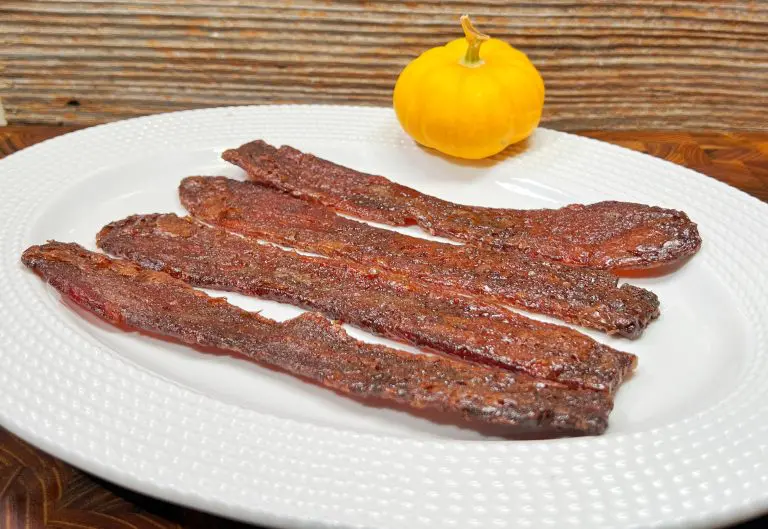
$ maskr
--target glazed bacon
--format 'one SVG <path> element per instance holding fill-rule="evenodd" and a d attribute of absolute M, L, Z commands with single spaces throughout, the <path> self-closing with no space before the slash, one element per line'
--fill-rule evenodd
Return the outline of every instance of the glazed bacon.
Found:
<path fill-rule="evenodd" d="M 129 259 L 144 267 L 165 272 L 195 286 L 233 291 L 288 303 L 319 311 L 331 318 L 354 324 L 378 334 L 447 354 L 563 383 L 569 386 L 614 391 L 635 365 L 636 356 L 611 349 L 569 328 L 535 321 L 498 306 L 474 298 L 448 294 L 416 284 L 404 276 L 352 265 L 335 259 L 300 255 L 294 252 L 263 244 L 173 214 L 134 215 L 103 227 L 97 237 L 97 244 L 108 253 Z"/>
<path fill-rule="evenodd" d="M 87 250 L 76 244 L 51 242 L 41 246 L 32 246 L 23 253 L 22 261 L 45 281 L 79 305 L 111 323 L 170 337 L 186 344 L 211 347 L 236 356 L 280 368 L 294 375 L 304 377 L 331 389 L 360 397 L 376 398 L 417 409 L 429 408 L 462 414 L 467 419 L 512 427 L 514 431 L 523 428 L 569 435 L 603 433 L 613 401 L 607 392 L 571 389 L 561 384 L 437 356 L 416 355 L 382 346 L 363 343 L 348 336 L 341 327 L 315 313 L 307 313 L 291 320 L 279 323 L 240 309 L 219 298 L 212 298 L 165 273 L 144 269 L 128 261 L 117 260 Z"/>
<path fill-rule="evenodd" d="M 520 251 L 570 265 L 622 271 L 672 266 L 693 255 L 702 244 L 697 227 L 683 212 L 633 203 L 609 201 L 585 205 L 576 204 L 557 209 L 519 210 L 460 205 L 427 195 L 379 176 L 362 173 L 286 146 L 278 148 L 258 140 L 224 152 L 223 158 L 243 168 L 252 180 L 367 220 L 398 226 L 416 224 L 430 233 L 500 250 Z"/>
<path fill-rule="evenodd" d="M 409 236 L 341 217 L 323 206 L 307 202 L 267 187 L 220 177 L 187 177 L 180 185 L 181 202 L 195 217 L 233 232 L 323 255 L 351 260 L 377 269 L 383 268 L 441 288 L 489 298 L 587 327 L 632 338 L 639 336 L 650 321 L 658 316 L 659 299 L 651 292 L 631 285 L 617 286 L 618 279 L 607 272 L 570 267 L 549 261 L 531 258 L 517 252 L 500 253 L 469 246 L 456 246 Z"/>

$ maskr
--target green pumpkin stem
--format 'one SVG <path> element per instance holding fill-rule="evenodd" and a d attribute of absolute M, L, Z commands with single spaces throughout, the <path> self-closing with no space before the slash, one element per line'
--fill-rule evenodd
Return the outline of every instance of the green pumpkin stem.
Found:
<path fill-rule="evenodd" d="M 466 66 L 471 67 L 481 66 L 483 62 L 480 57 L 480 48 L 483 43 L 491 38 L 489 36 L 478 31 L 473 25 L 469 16 L 465 14 L 460 17 L 460 21 L 468 44 L 468 49 L 461 63 Z"/>

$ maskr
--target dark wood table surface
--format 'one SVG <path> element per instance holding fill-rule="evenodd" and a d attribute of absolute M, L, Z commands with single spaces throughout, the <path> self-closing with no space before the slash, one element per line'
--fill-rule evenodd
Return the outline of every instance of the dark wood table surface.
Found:
<path fill-rule="evenodd" d="M 0 529 L 28 529 L 45 528 L 68 529 L 168 529 L 175 528 L 196 529 L 221 528 L 228 529 L 252 527 L 244 524 L 233 522 L 137 494 L 84 473 L 36 449 L 0 427 Z M 727 183 L 768 202 L 768 133 L 668 132 L 646 131 L 584 131 L 585 135 L 651 154 L 688 167 Z M 38 142 L 75 129 L 49 126 L 0 126 L 0 158 Z M 768 515 L 758 520 L 739 525 L 737 529 L 755 529 L 768 526 Z"/>

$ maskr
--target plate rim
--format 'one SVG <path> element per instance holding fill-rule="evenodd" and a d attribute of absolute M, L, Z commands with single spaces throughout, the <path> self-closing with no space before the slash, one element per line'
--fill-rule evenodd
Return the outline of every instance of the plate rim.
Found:
<path fill-rule="evenodd" d="M 152 134 L 145 129 L 156 127 L 159 122 L 170 119 L 198 119 L 193 116 L 212 116 L 229 112 L 238 113 L 242 112 L 265 113 L 316 112 L 367 113 L 379 119 L 393 119 L 391 110 L 371 107 L 324 105 L 267 105 L 257 106 L 220 107 L 209 109 L 200 109 L 147 116 L 97 126 L 72 132 L 40 143 L 27 148 L 0 161 L 0 176 L 9 165 L 24 164 L 24 160 L 40 155 L 49 156 L 46 152 L 64 149 L 65 144 L 95 135 L 107 128 L 126 127 L 143 127 L 146 134 Z M 138 491 L 228 516 L 223 510 L 235 508 L 237 506 L 207 501 L 197 496 L 188 497 L 178 488 L 169 488 L 155 481 L 144 482 L 138 477 L 135 482 L 136 487 L 130 486 L 135 476 L 127 474 L 116 477 L 114 467 L 99 465 L 97 460 L 87 458 L 84 454 L 66 449 L 49 437 L 24 427 L 23 421 L 7 420 L 11 416 L 3 405 L 0 409 L 3 425 L 11 431 L 60 458 L 90 472 Z M 768 206 L 757 199 L 712 178 L 704 177 L 692 171 L 644 154 L 633 152 L 592 139 L 544 129 L 544 133 L 569 138 L 578 138 L 570 141 L 587 142 L 598 150 L 608 151 L 614 154 L 620 152 L 624 158 L 644 157 L 643 162 L 678 175 L 686 175 L 690 178 L 706 178 L 707 185 L 703 186 L 714 190 L 729 200 L 768 212 Z M 468 447 L 477 448 L 477 441 L 418 441 L 379 435 L 345 431 L 335 428 L 311 424 L 311 432 L 322 431 L 324 436 L 351 435 L 357 439 L 386 440 L 392 444 L 436 450 L 442 450 L 447 443 L 460 452 L 467 451 Z M 758 497 L 747 505 L 743 505 L 726 513 L 721 510 L 709 513 L 721 517 L 723 522 L 738 521 L 768 509 L 768 482 L 762 481 Z M 279 524 L 289 527 L 317 526 L 318 520 L 302 516 L 285 518 L 284 513 L 274 519 L 274 511 L 255 511 L 250 509 L 242 513 L 238 518 L 264 523 Z M 612 435 L 609 441 L 604 438 L 589 438 L 590 441 L 578 441 L 568 440 L 567 446 L 588 444 L 606 447 L 631 443 L 642 437 L 654 436 L 673 426 L 680 425 L 678 422 L 646 431 Z M 557 452 L 558 446 L 563 445 L 562 440 L 541 442 L 537 441 L 515 441 L 516 447 L 526 447 L 522 452 Z M 273 417 L 269 420 L 294 423 L 292 427 L 301 430 L 306 424 L 296 420 Z M 3 273 L 8 274 L 8 257 L 5 256 L 0 267 L 0 278 L 4 278 Z M 348 527 L 358 526 L 341 523 L 339 518 L 330 518 L 329 525 Z M 497 448 L 479 450 L 494 458 Z M 687 419 L 693 421 L 709 411 L 708 408 Z M 5 396 L 6 403 L 9 395 L 0 390 L 0 403 Z M 765 344 L 760 340 L 757 347 L 765 353 Z M 262 413 L 249 410 L 241 410 L 261 417 Z M 689 525 L 692 520 L 688 518 L 678 523 Z M 0 351 L 0 362 L 9 358 Z M 97 352 L 98 346 L 86 344 Z M 0 300 L 0 309 L 4 309 L 4 300 Z M 768 252 L 764 247 L 759 249 L 768 256 Z M 766 446 L 757 444 L 762 452 Z M 761 228 L 768 233 L 763 222 Z M 18 268 L 18 256 L 14 256 Z M 665 524 L 664 520 L 657 520 L 658 523 Z M 3 237 L 3 248 L 7 238 Z M 0 220 L 5 215 L 0 212 Z M 707 520 L 699 520 L 703 525 Z M 0 232 L 4 237 L 8 233 Z"/>

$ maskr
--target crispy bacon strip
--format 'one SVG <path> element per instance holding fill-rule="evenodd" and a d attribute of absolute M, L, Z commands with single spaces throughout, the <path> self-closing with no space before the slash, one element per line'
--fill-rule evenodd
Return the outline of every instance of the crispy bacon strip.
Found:
<path fill-rule="evenodd" d="M 657 318 L 659 302 L 652 292 L 630 285 L 617 286 L 617 278 L 607 272 L 569 267 L 548 261 L 529 258 L 519 253 L 499 253 L 473 247 L 449 245 L 409 236 L 340 217 L 325 207 L 307 202 L 265 187 L 224 178 L 188 177 L 180 185 L 181 202 L 195 217 L 237 233 L 333 257 L 338 257 L 412 276 L 423 282 L 466 293 L 485 296 L 529 310 L 588 327 L 629 337 L 637 337 L 652 319 Z"/>
<path fill-rule="evenodd" d="M 32 246 L 23 253 L 22 261 L 55 288 L 81 306 L 111 323 L 167 336 L 188 344 L 212 347 L 255 361 L 281 368 L 292 374 L 308 378 L 329 388 L 361 397 L 374 397 L 420 409 L 428 407 L 448 412 L 459 412 L 469 419 L 517 427 L 534 427 L 566 434 L 596 434 L 604 431 L 612 402 L 605 392 L 573 390 L 559 384 L 441 357 L 411 354 L 382 346 L 367 344 L 349 337 L 342 328 L 317 314 L 308 313 L 280 324 L 228 304 L 224 299 L 212 298 L 165 273 L 143 269 L 130 262 L 117 260 L 89 251 L 75 244 L 52 242 L 41 246 Z"/>
<path fill-rule="evenodd" d="M 500 250 L 515 250 L 576 266 L 616 270 L 646 269 L 672 265 L 694 254 L 702 244 L 696 226 L 683 212 L 633 203 L 609 201 L 586 205 L 575 204 L 558 209 L 518 210 L 461 205 L 436 198 L 378 176 L 362 173 L 286 146 L 278 148 L 258 140 L 224 152 L 223 158 L 243 168 L 254 181 L 274 187 L 302 198 L 313 200 L 364 219 L 399 226 L 417 224 L 430 233 Z"/>
<path fill-rule="evenodd" d="M 452 295 L 428 289 L 404 276 L 352 266 L 336 259 L 305 256 L 248 239 L 171 214 L 135 215 L 108 225 L 96 236 L 99 247 L 116 256 L 127 258 L 144 267 L 162 271 L 196 286 L 233 291 L 289 303 L 322 312 L 328 317 L 349 322 L 379 334 L 455 356 L 563 383 L 569 386 L 614 391 L 635 364 L 636 356 L 612 349 L 568 328 L 539 322 L 474 298 Z"/>

